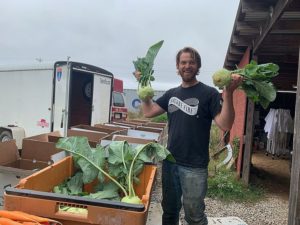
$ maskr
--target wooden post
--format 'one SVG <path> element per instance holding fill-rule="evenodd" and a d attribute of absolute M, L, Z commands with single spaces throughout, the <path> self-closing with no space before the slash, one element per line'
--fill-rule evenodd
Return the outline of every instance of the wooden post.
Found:
<path fill-rule="evenodd" d="M 245 144 L 244 148 L 245 146 L 243 157 L 243 164 L 242 177 L 243 183 L 247 185 L 249 184 L 250 172 L 251 159 L 252 145 L 253 136 L 254 122 L 254 111 L 255 105 L 252 101 L 248 99 L 247 109 L 246 124 Z"/>
<path fill-rule="evenodd" d="M 300 62 L 300 57 L 299 57 L 298 68 L 297 88 L 296 99 L 295 115 L 294 122 L 294 127 L 293 150 L 293 156 L 292 165 L 291 178 L 289 198 L 289 208 L 288 221 L 288 225 L 300 225 L 300 197 L 299 193 L 300 187 L 300 66 L 299 68 Z M 300 47 L 299 49 L 299 56 L 300 56 Z"/>

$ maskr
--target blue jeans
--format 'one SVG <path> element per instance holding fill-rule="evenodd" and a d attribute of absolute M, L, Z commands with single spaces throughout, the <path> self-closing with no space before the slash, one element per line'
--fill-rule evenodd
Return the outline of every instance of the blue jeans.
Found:
<path fill-rule="evenodd" d="M 163 194 L 162 205 L 163 210 L 162 223 L 164 225 L 177 225 L 179 222 L 179 214 L 183 203 L 185 215 L 185 219 L 189 225 L 207 225 L 208 223 L 207 218 L 205 212 L 205 204 L 204 200 L 207 190 L 207 186 L 208 170 L 201 168 L 194 168 L 181 166 L 164 160 L 162 167 L 162 190 Z M 182 196 L 183 202 L 181 199 Z"/>

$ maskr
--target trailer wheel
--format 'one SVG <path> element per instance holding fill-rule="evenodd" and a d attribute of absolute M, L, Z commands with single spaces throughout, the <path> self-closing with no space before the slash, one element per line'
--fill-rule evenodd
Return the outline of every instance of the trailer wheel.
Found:
<path fill-rule="evenodd" d="M 2 131 L 0 134 L 0 142 L 3 142 L 8 141 L 13 139 L 12 134 L 8 131 Z"/>

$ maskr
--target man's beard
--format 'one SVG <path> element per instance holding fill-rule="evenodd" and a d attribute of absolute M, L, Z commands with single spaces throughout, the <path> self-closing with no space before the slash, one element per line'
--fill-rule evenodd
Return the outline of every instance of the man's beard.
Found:
<path fill-rule="evenodd" d="M 187 76 L 180 74 L 181 77 L 183 81 L 188 83 L 196 80 L 196 76 L 197 74 L 192 75 L 188 76 Z"/>

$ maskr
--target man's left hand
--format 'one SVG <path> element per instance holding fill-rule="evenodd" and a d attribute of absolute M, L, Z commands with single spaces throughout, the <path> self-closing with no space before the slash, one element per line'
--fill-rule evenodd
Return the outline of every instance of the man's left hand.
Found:
<path fill-rule="evenodd" d="M 237 74 L 232 74 L 231 77 L 231 81 L 229 85 L 227 86 L 226 86 L 225 90 L 228 92 L 232 92 L 241 85 L 243 81 L 243 77 L 241 75 Z"/>

